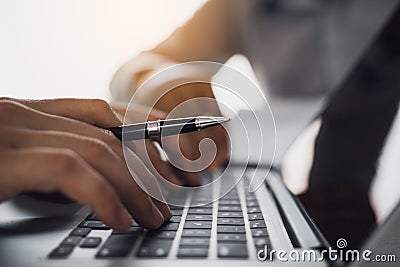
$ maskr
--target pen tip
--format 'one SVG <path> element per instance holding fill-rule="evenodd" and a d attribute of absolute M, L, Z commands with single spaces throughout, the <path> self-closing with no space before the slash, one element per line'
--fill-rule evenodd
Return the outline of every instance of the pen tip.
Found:
<path fill-rule="evenodd" d="M 218 119 L 219 123 L 225 123 L 230 121 L 230 118 L 226 118 L 225 117 L 221 118 L 219 121 Z"/>
<path fill-rule="evenodd" d="M 230 121 L 230 118 L 222 117 L 212 117 L 200 116 L 196 118 L 196 124 L 199 130 L 204 129 L 218 125 L 220 125 L 229 121 Z"/>
<path fill-rule="evenodd" d="M 221 124 L 224 123 L 231 121 L 230 120 L 230 118 L 222 117 L 218 117 L 216 120 L 217 122 Z"/>
<path fill-rule="evenodd" d="M 217 117 L 210 117 L 204 116 L 200 116 L 196 119 L 200 122 L 209 123 L 216 123 L 221 124 L 230 121 L 230 118 L 222 117 L 223 116 Z"/>

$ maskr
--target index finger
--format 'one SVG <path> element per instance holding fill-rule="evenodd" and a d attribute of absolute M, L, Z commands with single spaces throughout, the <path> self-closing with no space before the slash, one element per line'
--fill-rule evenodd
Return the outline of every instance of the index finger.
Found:
<path fill-rule="evenodd" d="M 122 124 L 121 120 L 117 116 L 109 104 L 105 101 L 101 99 L 85 99 L 63 98 L 57 99 L 35 100 L 28 100 L 7 98 L 3 98 L 4 100 L 8 100 L 20 103 L 31 108 L 42 112 L 85 122 L 89 124 L 105 128 L 117 126 Z"/>
<path fill-rule="evenodd" d="M 2 173 L 0 199 L 7 199 L 19 193 L 27 190 L 44 191 L 50 191 L 59 190 L 73 199 L 90 206 L 106 224 L 115 229 L 120 230 L 124 230 L 128 228 L 130 224 L 130 217 L 124 208 L 115 192 L 108 182 L 97 172 L 88 165 L 77 155 L 66 149 L 56 149 L 41 147 L 33 148 L 2 151 L 2 158 L 0 166 Z M 20 168 L 20 162 L 24 162 L 24 168 Z"/>

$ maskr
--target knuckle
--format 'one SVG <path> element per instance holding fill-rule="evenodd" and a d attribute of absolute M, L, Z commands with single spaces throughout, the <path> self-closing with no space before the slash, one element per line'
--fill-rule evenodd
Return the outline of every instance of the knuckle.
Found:
<path fill-rule="evenodd" d="M 12 101 L 13 99 L 9 97 L 0 97 L 0 102 L 7 101 Z"/>
<path fill-rule="evenodd" d="M 121 141 L 115 137 L 113 133 L 109 131 L 105 131 L 104 143 L 113 148 L 118 149 L 122 147 Z"/>
<path fill-rule="evenodd" d="M 96 179 L 91 182 L 91 184 L 92 190 L 95 196 L 100 196 L 108 199 L 113 198 L 113 194 L 111 188 L 101 179 Z"/>
<path fill-rule="evenodd" d="M 0 113 L 4 114 L 9 113 L 15 113 L 21 110 L 22 110 L 22 105 L 9 99 L 2 99 L 0 102 Z"/>
<path fill-rule="evenodd" d="M 102 99 L 94 99 L 92 100 L 94 108 L 100 111 L 110 111 L 112 110 L 110 104 L 109 106 L 108 102 Z"/>
<path fill-rule="evenodd" d="M 89 150 L 89 154 L 94 157 L 102 157 L 109 153 L 109 149 L 106 143 L 100 140 L 92 138 L 85 140 L 85 148 L 88 152 Z"/>
<path fill-rule="evenodd" d="M 77 154 L 71 150 L 65 149 L 61 149 L 60 151 L 46 155 L 49 158 L 45 159 L 50 162 L 53 169 L 56 173 L 60 172 L 64 172 L 76 170 L 78 168 L 79 164 L 79 159 Z"/>
<path fill-rule="evenodd" d="M 109 127 L 114 126 L 121 123 L 120 121 L 109 104 L 109 103 L 104 100 L 100 99 L 93 99 L 95 100 L 90 100 L 91 107 L 92 107 L 90 111 L 91 115 L 95 120 L 96 122 L 100 122 L 103 126 L 106 125 Z"/>

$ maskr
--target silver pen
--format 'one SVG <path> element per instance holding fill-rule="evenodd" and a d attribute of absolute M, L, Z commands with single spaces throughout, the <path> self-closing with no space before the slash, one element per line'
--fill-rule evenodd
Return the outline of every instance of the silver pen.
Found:
<path fill-rule="evenodd" d="M 190 132 L 199 131 L 211 127 L 219 125 L 226 122 L 230 120 L 230 119 L 223 117 L 199 116 L 193 117 L 172 119 L 152 121 L 148 121 L 146 122 L 133 124 L 117 126 L 118 127 L 107 128 L 107 130 L 111 131 L 117 138 L 124 141 L 128 141 L 144 139 L 157 139 L 166 136 L 181 134 Z"/>

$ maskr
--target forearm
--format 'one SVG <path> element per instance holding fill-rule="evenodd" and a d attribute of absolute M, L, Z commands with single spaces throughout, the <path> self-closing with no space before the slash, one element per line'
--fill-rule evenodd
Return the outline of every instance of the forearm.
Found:
<path fill-rule="evenodd" d="M 188 22 L 171 34 L 168 38 L 152 49 L 141 53 L 121 67 L 115 75 L 111 83 L 111 91 L 115 100 L 120 101 L 129 101 L 129 96 L 133 94 L 143 81 L 155 72 L 177 63 L 192 61 L 211 61 L 223 63 L 233 54 L 239 52 L 241 46 L 238 39 L 234 19 L 232 1 L 228 0 L 211 0 L 195 13 L 195 14 Z"/>
<path fill-rule="evenodd" d="M 200 8 L 190 20 L 181 27 L 176 30 L 169 37 L 154 48 L 149 52 L 162 55 L 174 61 L 181 62 L 204 60 L 209 61 L 213 61 L 223 63 L 233 54 L 240 50 L 240 44 L 238 37 L 237 28 L 235 24 L 234 7 L 234 1 L 230 0 L 212 0 L 207 2 L 204 6 Z"/>

